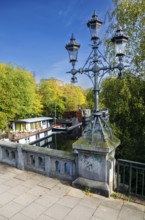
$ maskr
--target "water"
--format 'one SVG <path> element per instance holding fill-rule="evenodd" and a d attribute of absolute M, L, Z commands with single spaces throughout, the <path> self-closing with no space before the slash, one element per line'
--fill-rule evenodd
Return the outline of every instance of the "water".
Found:
<path fill-rule="evenodd" d="M 40 144 L 38 141 L 36 145 L 39 146 L 43 147 L 48 148 L 54 149 L 67 151 L 71 152 L 72 150 L 72 145 L 82 134 L 82 126 L 79 127 L 73 129 L 73 130 L 66 132 L 62 131 L 64 132 L 57 132 L 53 133 L 51 137 L 47 138 L 44 141 L 43 139 L 43 144 Z"/>

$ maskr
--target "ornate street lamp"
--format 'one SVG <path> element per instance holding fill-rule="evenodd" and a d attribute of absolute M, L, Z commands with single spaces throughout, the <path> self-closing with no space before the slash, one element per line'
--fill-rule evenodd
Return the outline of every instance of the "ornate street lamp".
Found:
<path fill-rule="evenodd" d="M 92 51 L 85 64 L 84 67 L 77 70 L 75 68 L 75 63 L 77 60 L 78 50 L 80 46 L 76 41 L 73 35 L 72 36 L 70 40 L 70 43 L 67 44 L 65 48 L 66 48 L 69 54 L 70 61 L 72 64 L 73 69 L 67 73 L 73 74 L 72 75 L 71 82 L 75 83 L 77 80 L 76 74 L 78 73 L 87 75 L 91 80 L 93 85 L 94 97 L 94 110 L 92 116 L 92 120 L 85 130 L 84 131 L 83 136 L 88 138 L 89 139 L 89 143 L 93 144 L 97 141 L 96 136 L 98 132 L 101 133 L 101 137 L 102 135 L 104 141 L 107 141 L 108 135 L 111 140 L 113 140 L 112 136 L 112 132 L 110 127 L 105 119 L 104 114 L 100 109 L 99 106 L 99 101 L 100 83 L 103 77 L 111 70 L 118 69 L 119 71 L 118 76 L 122 78 L 122 71 L 125 67 L 122 62 L 123 57 L 125 53 L 126 45 L 128 38 L 129 37 L 125 36 L 121 28 L 118 28 L 115 34 L 111 40 L 115 45 L 116 55 L 119 59 L 119 64 L 113 67 L 111 65 L 107 66 L 104 66 L 105 60 L 102 54 L 99 50 L 99 36 L 100 28 L 103 22 L 102 21 L 98 19 L 98 17 L 95 11 L 92 16 L 92 19 L 87 22 L 87 26 L 89 27 L 91 35 L 91 39 L 93 42 L 92 47 Z M 101 60 L 103 57 L 103 63 Z M 104 64 L 100 66 L 100 63 Z"/>
<path fill-rule="evenodd" d="M 103 22 L 98 19 L 98 15 L 97 17 L 95 10 L 93 16 L 92 14 L 92 19 L 87 22 L 87 25 L 90 30 L 91 38 L 91 40 L 96 41 L 99 37 L 100 29 Z"/>
<path fill-rule="evenodd" d="M 72 69 L 71 73 L 72 73 L 71 83 L 77 83 L 77 77 L 75 77 L 76 72 L 74 68 L 75 67 L 75 63 L 77 60 L 78 51 L 80 47 L 80 46 L 76 41 L 75 36 L 74 38 L 73 33 L 70 40 L 70 43 L 67 44 L 65 48 L 67 49 L 69 56 L 70 61 L 72 64 L 73 69 Z"/>
<path fill-rule="evenodd" d="M 74 38 L 73 33 L 70 40 L 70 43 L 67 44 L 65 48 L 67 49 L 69 55 L 70 61 L 71 63 L 75 63 L 77 60 L 78 50 L 80 47 L 80 46 L 76 41 L 75 36 Z"/>
<path fill-rule="evenodd" d="M 121 28 L 118 28 L 115 33 L 115 34 L 111 40 L 115 45 L 115 48 L 116 56 L 121 57 L 123 57 L 125 54 L 126 45 L 128 40 L 128 37 L 124 35 L 124 34 Z"/>

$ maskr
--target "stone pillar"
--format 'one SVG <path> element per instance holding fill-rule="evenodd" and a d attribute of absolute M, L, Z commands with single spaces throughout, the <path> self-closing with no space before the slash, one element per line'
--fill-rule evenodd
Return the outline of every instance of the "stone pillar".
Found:
<path fill-rule="evenodd" d="M 45 156 L 45 171 L 47 176 L 51 175 L 50 174 L 51 168 L 51 163 L 50 156 Z"/>
<path fill-rule="evenodd" d="M 17 150 L 17 168 L 22 170 L 26 169 L 24 167 L 24 155 L 23 154 L 21 145 L 18 145 Z"/>
<path fill-rule="evenodd" d="M 112 143 L 109 139 L 109 141 L 104 141 L 100 142 L 100 140 L 97 141 L 95 145 L 87 143 L 86 138 L 82 137 L 77 141 L 73 144 L 73 145 L 74 152 L 77 152 L 77 168 L 76 168 L 78 172 L 77 175 L 77 179 L 73 181 L 72 185 L 76 187 L 84 189 L 87 188 L 91 191 L 95 193 L 103 195 L 109 197 L 111 192 L 112 192 L 113 186 L 114 169 L 113 162 L 115 153 L 115 149 L 120 143 L 120 142 L 116 137 Z"/>

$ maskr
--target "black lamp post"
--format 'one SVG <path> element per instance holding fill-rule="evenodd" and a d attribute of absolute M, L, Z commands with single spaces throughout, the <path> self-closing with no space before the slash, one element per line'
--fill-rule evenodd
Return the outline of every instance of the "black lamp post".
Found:
<path fill-rule="evenodd" d="M 119 71 L 118 76 L 120 77 L 122 76 L 122 72 L 121 72 L 124 68 L 125 67 L 122 62 L 123 57 L 125 53 L 126 46 L 127 40 L 128 42 L 128 37 L 124 35 L 122 30 L 119 27 L 115 33 L 115 34 L 111 40 L 115 45 L 116 55 L 119 59 L 119 64 L 116 66 L 112 67 L 111 65 L 107 66 L 104 66 L 105 61 L 108 64 L 103 56 L 99 50 L 99 36 L 100 28 L 103 22 L 99 20 L 97 14 L 96 16 L 96 12 L 94 12 L 92 18 L 92 19 L 87 22 L 87 26 L 89 27 L 91 36 L 91 40 L 93 41 L 92 47 L 92 51 L 85 64 L 84 67 L 77 70 L 75 68 L 75 63 L 77 60 L 78 48 L 79 50 L 80 46 L 75 40 L 73 34 L 70 40 L 70 43 L 66 45 L 66 49 L 68 50 L 70 61 L 72 64 L 72 70 L 68 73 L 72 74 L 71 82 L 73 83 L 77 82 L 77 79 L 76 74 L 79 73 L 87 75 L 91 80 L 93 85 L 94 97 L 94 106 L 95 104 L 93 115 L 92 113 L 93 119 L 89 126 L 85 129 L 84 134 L 84 135 L 87 133 L 91 134 L 90 137 L 90 142 L 92 143 L 94 142 L 94 138 L 95 132 L 100 131 L 103 137 L 104 141 L 106 141 L 109 132 L 110 139 L 111 138 L 112 140 L 112 133 L 111 129 L 107 123 L 104 116 L 104 111 L 102 115 L 102 113 L 99 108 L 99 99 L 100 83 L 103 77 L 111 70 L 118 69 Z M 86 68 L 87 64 L 89 66 Z M 108 132 L 105 131 L 108 130 Z M 103 58 L 103 63 L 102 61 Z M 101 63 L 102 65 L 99 64 Z"/>

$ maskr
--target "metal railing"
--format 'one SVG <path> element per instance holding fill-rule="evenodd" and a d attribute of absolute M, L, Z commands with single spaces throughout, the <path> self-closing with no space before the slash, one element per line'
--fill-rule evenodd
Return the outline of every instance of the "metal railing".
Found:
<path fill-rule="evenodd" d="M 145 198 L 145 164 L 143 163 L 142 163 L 131 161 L 120 159 L 118 159 L 117 164 L 117 191 L 123 193 L 130 195 L 137 196 L 141 196 L 139 197 Z"/>

